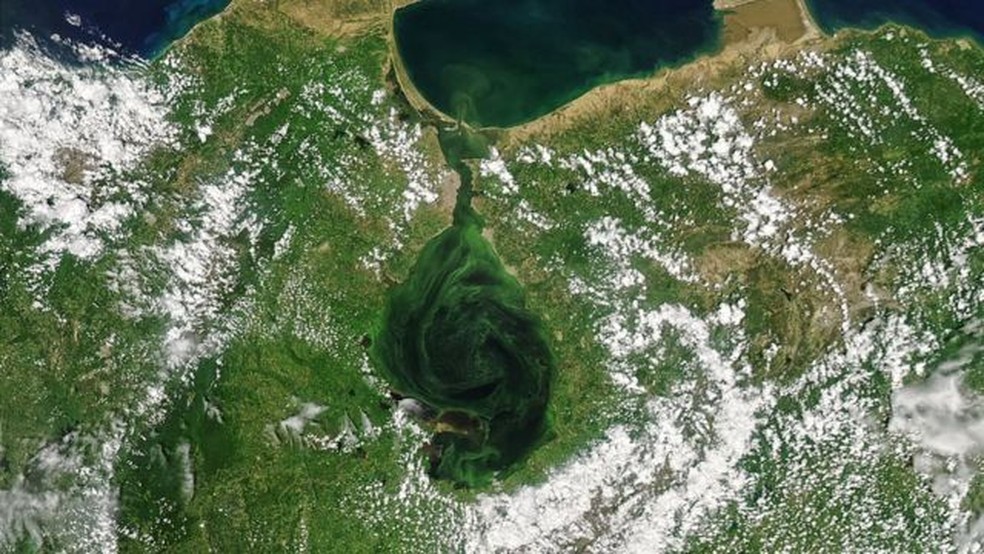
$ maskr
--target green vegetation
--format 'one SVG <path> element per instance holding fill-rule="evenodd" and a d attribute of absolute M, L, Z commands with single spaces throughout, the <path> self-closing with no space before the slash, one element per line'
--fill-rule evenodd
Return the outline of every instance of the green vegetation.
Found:
<path fill-rule="evenodd" d="M 642 530 L 666 551 L 927 551 L 952 541 L 962 516 L 910 459 L 925 447 L 892 425 L 896 393 L 945 371 L 961 372 L 964 398 L 984 389 L 979 336 L 984 268 L 982 253 L 984 104 L 960 78 L 982 81 L 984 54 L 951 41 L 934 42 L 904 27 L 842 35 L 749 59 L 734 58 L 626 87 L 617 102 L 583 106 L 540 127 L 484 134 L 434 127 L 402 101 L 392 82 L 383 10 L 345 2 L 360 15 L 335 34 L 319 34 L 329 23 L 298 25 L 301 1 L 235 3 L 142 72 L 164 91 L 175 133 L 123 173 L 64 168 L 65 178 L 96 190 L 92 205 L 118 200 L 130 207 L 118 230 L 97 235 L 103 249 L 88 258 L 43 250 L 58 229 L 20 223 L 26 208 L 13 194 L 0 196 L 0 389 L 17 393 L 0 395 L 0 498 L 56 499 L 12 524 L 21 550 L 71 550 L 95 514 L 112 513 L 119 551 L 227 551 L 402 552 L 512 549 L 520 539 L 545 550 L 615 550 Z M 434 412 L 412 419 L 390 391 L 417 398 Z M 961 500 L 967 513 L 980 513 L 980 476 Z M 964 458 L 929 453 L 959 468 Z"/>
<path fill-rule="evenodd" d="M 361 495 L 378 487 L 379 494 L 391 494 L 417 463 L 419 443 L 402 446 L 402 432 L 389 424 L 393 406 L 368 370 L 367 340 L 383 308 L 386 279 L 403 279 L 421 245 L 450 219 L 433 205 L 414 211 L 404 221 L 402 205 L 410 179 L 435 181 L 442 170 L 432 135 L 413 136 L 414 119 L 389 95 L 382 104 L 372 98 L 388 86 L 384 79 L 386 44 L 376 31 L 345 39 L 327 39 L 298 28 L 274 10 L 264 12 L 261 27 L 251 11 L 235 9 L 219 19 L 206 23 L 173 52 L 198 81 L 175 100 L 174 118 L 186 133 L 183 153 L 164 153 L 154 160 L 170 178 L 163 185 L 179 198 L 201 183 L 231 173 L 253 172 L 244 207 L 261 224 L 227 239 L 235 254 L 235 285 L 222 297 L 220 320 L 234 322 L 234 337 L 221 351 L 194 364 L 189 385 L 171 384 L 163 421 L 134 437 L 116 472 L 121 486 L 120 543 L 122 551 L 222 549 L 268 551 L 305 547 L 329 552 L 340 544 L 357 545 L 348 550 L 369 552 L 410 546 L 428 536 L 424 532 L 400 534 L 392 522 L 355 516 Z M 212 117 L 212 137 L 202 144 L 193 132 L 203 113 Z M 400 159 L 399 147 L 420 152 L 412 161 Z M 154 225 L 163 227 L 171 216 L 162 209 Z M 370 263 L 374 250 L 386 261 L 376 268 Z M 399 457 L 409 448 L 411 464 Z M 166 78 L 171 69 L 156 67 Z"/>

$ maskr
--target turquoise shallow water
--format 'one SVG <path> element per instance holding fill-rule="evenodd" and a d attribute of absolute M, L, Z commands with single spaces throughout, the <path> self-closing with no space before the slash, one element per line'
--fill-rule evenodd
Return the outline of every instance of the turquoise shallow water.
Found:
<path fill-rule="evenodd" d="M 600 83 L 651 72 L 658 67 L 680 63 L 718 47 L 720 39 L 720 19 L 713 10 L 711 0 L 609 0 L 501 0 L 494 2 L 474 0 L 424 0 L 396 11 L 394 24 L 397 46 L 409 74 L 418 90 L 441 111 L 480 126 L 511 126 L 550 112 Z"/>

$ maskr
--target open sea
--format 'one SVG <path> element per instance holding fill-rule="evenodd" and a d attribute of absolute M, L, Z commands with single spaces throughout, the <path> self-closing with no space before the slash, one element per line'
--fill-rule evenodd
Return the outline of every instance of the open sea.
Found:
<path fill-rule="evenodd" d="M 481 125 L 508 126 L 545 114 L 599 84 L 653 71 L 658 67 L 677 64 L 716 49 L 720 39 L 720 17 L 711 9 L 712 0 L 420 0 L 397 11 L 394 24 L 397 45 L 409 75 L 420 92 L 440 110 Z M 0 0 L 0 47 L 10 47 L 18 29 L 30 32 L 37 40 L 58 47 L 53 35 L 79 43 L 107 45 L 121 54 L 152 59 L 199 22 L 220 12 L 231 0 Z M 935 36 L 968 36 L 984 45 L 984 0 L 806 0 L 816 21 L 828 33 L 847 27 L 873 28 L 890 21 L 916 26 Z"/>
<path fill-rule="evenodd" d="M 170 43 L 186 34 L 195 24 L 218 13 L 227 6 L 230 0 L 0 0 L 0 46 L 6 47 L 13 43 L 15 31 L 29 31 L 36 39 L 45 40 L 54 35 L 80 43 L 108 46 L 122 54 L 138 56 L 149 59 L 166 49 Z"/>
<path fill-rule="evenodd" d="M 815 20 L 825 32 L 832 32 L 845 27 L 875 28 L 888 22 L 896 22 L 919 28 L 935 37 L 972 37 L 984 46 L 984 0 L 806 0 Z"/>

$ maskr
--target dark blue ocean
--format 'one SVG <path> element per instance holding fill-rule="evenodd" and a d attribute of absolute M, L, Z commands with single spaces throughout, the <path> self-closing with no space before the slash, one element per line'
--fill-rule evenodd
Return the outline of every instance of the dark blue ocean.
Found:
<path fill-rule="evenodd" d="M 875 28 L 887 22 L 897 22 L 919 28 L 936 37 L 972 37 L 984 46 L 984 0 L 806 0 L 815 20 L 825 32 L 832 32 L 845 27 Z"/>
<path fill-rule="evenodd" d="M 26 29 L 40 39 L 54 34 L 80 42 L 108 45 L 125 54 L 151 58 L 163 51 L 170 43 L 184 35 L 196 23 L 214 15 L 226 7 L 230 0 L 0 0 L 0 48 L 12 43 L 14 29 Z M 971 36 L 984 44 L 984 0 L 806 0 L 816 21 L 827 33 L 846 27 L 874 28 L 886 22 L 893 21 L 918 27 L 935 36 Z M 656 8 L 673 3 L 665 0 L 649 0 Z M 626 16 L 633 17 L 633 11 L 625 10 Z M 617 12 L 608 17 L 618 17 Z M 484 9 L 480 3 L 476 9 Z"/>
<path fill-rule="evenodd" d="M 88 44 L 98 44 L 111 47 L 122 54 L 152 58 L 164 50 L 170 43 L 184 35 L 197 23 L 216 14 L 226 7 L 230 0 L 0 0 L 0 46 L 10 46 L 16 30 L 27 30 L 40 40 L 55 35 Z"/>

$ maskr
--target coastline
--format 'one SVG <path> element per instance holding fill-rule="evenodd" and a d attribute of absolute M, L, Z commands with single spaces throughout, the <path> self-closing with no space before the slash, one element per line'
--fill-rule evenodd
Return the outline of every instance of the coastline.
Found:
<path fill-rule="evenodd" d="M 825 34 L 833 35 L 839 32 L 852 30 L 875 31 L 887 25 L 895 25 L 905 27 L 910 27 L 924 33 L 932 40 L 967 40 L 979 47 L 984 49 L 984 27 L 980 31 L 976 31 L 969 27 L 960 30 L 954 29 L 944 30 L 936 27 L 931 23 L 919 21 L 908 17 L 886 19 L 880 22 L 840 23 L 833 22 L 827 26 L 827 30 L 819 24 L 820 18 L 812 14 L 821 12 L 815 8 L 813 0 L 796 0 L 804 4 L 804 10 L 811 15 L 817 28 Z"/>
<path fill-rule="evenodd" d="M 587 86 L 584 90 L 573 94 L 571 99 L 554 109 L 530 120 L 508 127 L 482 126 L 477 128 L 485 131 L 510 133 L 533 127 L 560 114 L 580 111 L 582 107 L 591 103 L 591 98 L 600 90 L 608 90 L 624 83 L 652 81 L 663 78 L 666 74 L 681 71 L 705 61 L 731 57 L 737 51 L 747 54 L 749 44 L 759 47 L 772 42 L 783 45 L 820 39 L 825 36 L 817 25 L 804 0 L 714 0 L 713 7 L 717 16 L 722 18 L 722 25 L 718 41 L 710 48 L 697 52 L 690 58 L 677 65 L 659 67 L 648 73 L 620 78 Z M 428 101 L 414 84 L 399 52 L 394 30 L 395 11 L 418 0 L 391 0 L 387 24 L 387 40 L 390 52 L 390 62 L 396 83 L 413 108 L 446 123 L 471 126 L 442 111 Z M 782 13 L 776 17 L 777 6 Z"/>
<path fill-rule="evenodd" d="M 487 126 L 472 126 L 441 110 L 427 100 L 413 82 L 396 43 L 394 24 L 396 11 L 420 0 L 389 0 L 381 5 L 368 3 L 365 10 L 339 15 L 333 8 L 339 2 L 328 0 L 322 14 L 312 14 L 303 2 L 286 0 L 277 10 L 308 28 L 328 36 L 352 35 L 382 26 L 385 30 L 389 53 L 385 72 L 392 71 L 391 83 L 402 93 L 412 108 L 428 118 L 450 125 L 459 124 L 469 128 L 518 137 L 567 125 L 572 120 L 588 116 L 614 103 L 614 96 L 628 94 L 630 98 L 638 88 L 658 89 L 669 81 L 679 77 L 701 78 L 701 72 L 717 66 L 726 65 L 737 57 L 773 56 L 780 51 L 806 43 L 824 40 L 836 33 L 825 31 L 820 25 L 809 0 L 713 0 L 713 7 L 722 21 L 721 36 L 713 48 L 699 52 L 677 65 L 660 67 L 650 72 L 595 83 L 572 95 L 571 99 L 551 111 L 519 124 L 505 127 Z M 249 10 L 252 0 L 232 0 L 225 10 L 212 17 L 221 17 L 234 10 Z M 975 35 L 967 33 L 945 37 L 969 41 L 981 47 L 981 42 Z M 837 32 L 856 28 L 867 31 L 872 29 L 847 26 Z M 912 23 L 899 22 L 899 24 L 910 27 Z M 622 104 L 637 102 L 623 99 Z"/>
<path fill-rule="evenodd" d="M 192 33 L 198 26 L 221 16 L 229 9 L 233 2 L 229 0 L 225 0 L 226 4 L 218 9 L 214 9 L 210 6 L 202 11 L 208 14 L 203 17 L 193 17 L 188 14 L 183 14 L 175 27 L 163 30 L 151 36 L 160 36 L 145 54 L 148 61 L 153 61 L 166 54 L 172 45 L 181 41 Z"/>
<path fill-rule="evenodd" d="M 523 141 L 534 135 L 548 135 L 588 118 L 613 115 L 636 106 L 658 101 L 661 91 L 689 81 L 711 79 L 714 75 L 740 61 L 752 57 L 775 57 L 791 48 L 823 40 L 828 37 L 816 25 L 811 15 L 806 11 L 804 0 L 715 0 L 715 6 L 725 19 L 722 34 L 728 33 L 727 24 L 732 23 L 731 42 L 722 41 L 719 49 L 709 54 L 699 55 L 679 66 L 660 68 L 648 75 L 632 78 L 627 78 L 596 86 L 548 114 L 516 126 L 497 130 L 504 134 L 503 146 Z M 803 32 L 793 40 L 782 40 L 774 22 L 774 12 L 760 13 L 763 6 L 772 3 L 785 5 L 786 9 L 793 8 Z"/>
<path fill-rule="evenodd" d="M 459 123 L 469 128 L 466 122 L 458 122 L 455 118 L 439 109 L 427 100 L 414 84 L 399 52 L 399 48 L 396 42 L 394 24 L 396 11 L 405 6 L 411 4 L 416 0 L 396 0 L 391 3 L 387 25 L 387 44 L 389 52 L 388 62 L 394 76 L 395 83 L 413 109 L 422 114 L 431 116 L 445 123 L 455 124 Z"/>

